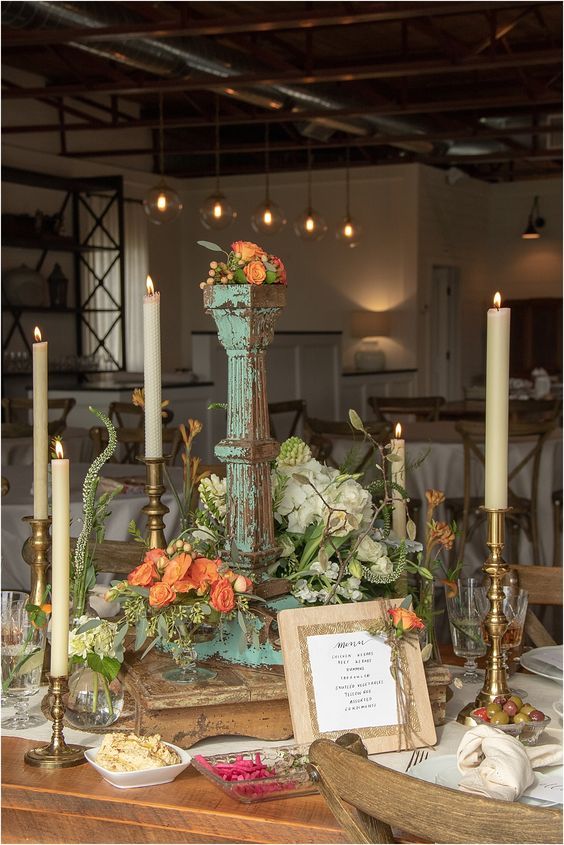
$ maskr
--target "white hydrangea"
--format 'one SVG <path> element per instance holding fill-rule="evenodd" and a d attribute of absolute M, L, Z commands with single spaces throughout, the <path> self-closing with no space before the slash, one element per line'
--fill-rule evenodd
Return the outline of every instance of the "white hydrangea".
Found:
<path fill-rule="evenodd" d="M 73 630 L 69 632 L 69 656 L 86 659 L 89 653 L 94 653 L 101 657 L 115 657 L 114 643 L 118 628 L 118 623 L 105 620 L 100 620 L 98 625 L 92 627 L 85 631 L 80 632 L 80 627 L 86 622 L 90 620 L 83 616 L 78 625 Z"/>
<path fill-rule="evenodd" d="M 211 474 L 200 481 L 198 489 L 201 501 L 204 507 L 209 510 L 215 509 L 222 518 L 226 516 L 226 479 L 221 479 L 215 474 Z"/>
<path fill-rule="evenodd" d="M 305 579 L 301 579 L 296 582 L 293 592 L 293 595 L 301 601 L 309 603 L 315 603 L 318 601 L 319 593 L 311 589 Z"/>
<path fill-rule="evenodd" d="M 370 570 L 375 573 L 390 574 L 393 568 L 392 563 L 387 553 L 387 548 L 385 544 L 374 540 L 370 536 L 366 535 L 359 544 L 356 550 L 356 557 L 364 563 L 370 564 Z"/>

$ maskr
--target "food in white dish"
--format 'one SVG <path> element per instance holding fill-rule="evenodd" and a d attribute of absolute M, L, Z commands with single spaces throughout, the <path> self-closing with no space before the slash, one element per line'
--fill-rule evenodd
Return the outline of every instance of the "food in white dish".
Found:
<path fill-rule="evenodd" d="M 133 733 L 129 734 L 110 733 L 105 736 L 96 756 L 96 764 L 110 771 L 117 772 L 129 772 L 160 768 L 175 765 L 182 762 L 180 757 L 170 746 L 163 742 L 158 734 L 142 737 Z"/>

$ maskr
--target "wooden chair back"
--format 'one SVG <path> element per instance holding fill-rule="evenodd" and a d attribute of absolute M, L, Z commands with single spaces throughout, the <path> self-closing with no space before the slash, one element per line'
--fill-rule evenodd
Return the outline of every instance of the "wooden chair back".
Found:
<path fill-rule="evenodd" d="M 537 506 L 540 463 L 543 446 L 555 427 L 553 421 L 537 423 L 509 421 L 509 440 L 530 441 L 530 447 L 522 459 L 508 471 L 508 506 L 512 509 L 506 516 L 508 523 L 520 527 L 523 517 L 528 517 L 534 559 L 540 560 L 540 548 L 538 532 Z M 484 447 L 485 439 L 485 426 L 484 422 L 460 421 L 454 425 L 462 439 L 464 451 L 464 491 L 463 520 L 460 546 L 457 557 L 463 559 L 465 543 L 468 539 L 472 492 L 472 469 L 474 462 L 485 465 Z M 524 497 L 517 494 L 514 488 L 515 479 L 532 465 L 530 496 Z M 476 519 L 474 526 L 480 520 Z"/>
<path fill-rule="evenodd" d="M 399 417 L 410 417 L 418 421 L 435 421 L 439 419 L 441 406 L 445 404 L 445 399 L 441 396 L 395 397 L 377 397 L 373 396 L 368 398 L 368 402 L 374 412 L 376 419 L 396 422 Z"/>
<path fill-rule="evenodd" d="M 335 468 L 341 467 L 344 462 L 336 459 L 334 454 L 335 446 L 340 442 L 350 443 L 347 459 L 347 471 L 351 473 L 361 472 L 365 469 L 373 454 L 372 446 L 365 439 L 362 433 L 352 428 L 350 422 L 323 420 L 306 416 L 304 423 L 304 439 L 310 446 L 315 458 Z M 367 423 L 366 429 L 377 442 L 383 444 L 389 441 L 391 432 L 389 421 Z"/>
<path fill-rule="evenodd" d="M 2 406 L 5 422 L 9 424 L 16 424 L 18 423 L 29 424 L 31 429 L 31 416 L 33 409 L 33 399 L 29 398 L 2 398 Z M 76 404 L 76 399 L 72 397 L 66 398 L 58 398 L 48 399 L 48 412 L 59 411 L 58 415 L 54 419 L 51 415 L 48 425 L 50 436 L 57 436 L 63 433 L 66 427 L 66 421 L 70 412 Z"/>
<path fill-rule="evenodd" d="M 312 744 L 309 751 L 310 775 L 352 843 L 391 843 L 397 841 L 392 834 L 392 827 L 409 833 L 408 841 L 443 843 L 459 842 L 464 843 L 561 843 L 563 811 L 517 803 L 498 801 L 432 784 L 382 766 L 339 744 L 326 739 L 319 739 Z M 339 740 L 358 744 L 360 738 L 352 733 Z M 409 811 L 406 811 L 406 796 L 409 796 Z"/>
<path fill-rule="evenodd" d="M 274 439 L 280 439 L 275 426 L 274 417 L 287 416 L 291 414 L 290 425 L 289 429 L 285 434 L 285 439 L 295 435 L 306 413 L 306 404 L 304 400 L 298 399 L 288 401 L 268 403 L 270 434 Z"/>
<path fill-rule="evenodd" d="M 538 565 L 511 565 L 509 575 L 509 583 L 528 592 L 528 606 L 524 631 L 535 647 L 556 645 L 556 642 L 531 608 L 536 605 L 543 607 L 563 607 L 563 571 L 561 567 L 553 567 Z"/>
<path fill-rule="evenodd" d="M 116 431 L 118 445 L 123 447 L 112 458 L 110 462 L 126 464 L 136 463 L 139 457 L 143 454 L 144 446 L 144 428 L 124 428 L 118 427 Z M 163 428 L 163 451 L 171 456 L 165 462 L 169 465 L 173 465 L 180 451 L 182 440 L 179 428 Z M 99 455 L 108 444 L 108 434 L 106 428 L 97 426 L 90 429 L 89 435 L 93 443 L 93 457 Z"/>

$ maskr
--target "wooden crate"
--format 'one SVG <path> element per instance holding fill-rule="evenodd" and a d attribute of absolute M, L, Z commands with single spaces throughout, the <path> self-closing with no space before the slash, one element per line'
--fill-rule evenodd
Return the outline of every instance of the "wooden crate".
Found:
<path fill-rule="evenodd" d="M 128 652 L 122 670 L 122 681 L 135 703 L 135 731 L 142 735 L 160 733 L 163 739 L 186 749 L 203 739 L 221 735 L 239 735 L 268 740 L 281 740 L 291 738 L 293 733 L 282 666 L 254 669 L 212 660 L 206 661 L 205 668 L 212 668 L 218 673 L 215 678 L 202 683 L 184 685 L 167 681 L 162 676 L 162 672 L 171 668 L 171 657 L 153 650 L 142 661 Z"/>

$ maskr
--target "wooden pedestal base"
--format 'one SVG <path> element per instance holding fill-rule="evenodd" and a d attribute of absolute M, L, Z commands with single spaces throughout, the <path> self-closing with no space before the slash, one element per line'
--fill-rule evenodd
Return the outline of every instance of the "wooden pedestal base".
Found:
<path fill-rule="evenodd" d="M 264 670 L 230 665 L 212 660 L 206 661 L 205 667 L 214 669 L 217 673 L 216 677 L 203 683 L 179 684 L 165 680 L 161 674 L 172 666 L 170 657 L 154 650 L 141 661 L 134 655 L 128 653 L 122 669 L 122 681 L 135 703 L 135 731 L 142 735 L 159 733 L 163 739 L 184 748 L 189 748 L 202 739 L 222 735 L 239 735 L 268 740 L 281 740 L 290 738 L 293 734 L 282 666 Z"/>

